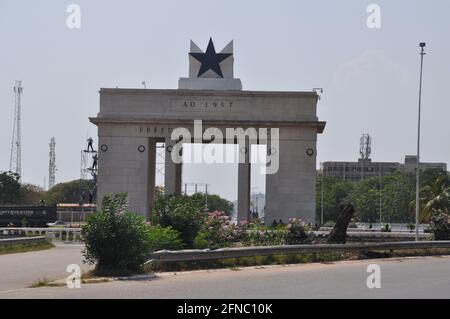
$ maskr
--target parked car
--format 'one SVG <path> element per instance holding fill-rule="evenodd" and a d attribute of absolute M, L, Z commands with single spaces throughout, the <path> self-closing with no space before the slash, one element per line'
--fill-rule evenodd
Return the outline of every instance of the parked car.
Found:
<path fill-rule="evenodd" d="M 49 227 L 65 227 L 68 225 L 64 222 L 60 221 L 56 221 L 52 223 L 49 223 L 45 224 Z"/>

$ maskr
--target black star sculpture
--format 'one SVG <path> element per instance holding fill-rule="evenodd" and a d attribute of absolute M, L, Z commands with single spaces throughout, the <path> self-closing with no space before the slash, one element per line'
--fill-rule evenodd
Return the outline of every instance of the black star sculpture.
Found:
<path fill-rule="evenodd" d="M 198 76 L 199 77 L 209 70 L 213 71 L 218 75 L 223 78 L 223 74 L 220 67 L 220 63 L 232 55 L 231 53 L 216 53 L 212 38 L 210 38 L 207 48 L 206 53 L 189 53 L 189 55 L 193 57 L 201 63 L 201 66 L 199 71 Z"/>

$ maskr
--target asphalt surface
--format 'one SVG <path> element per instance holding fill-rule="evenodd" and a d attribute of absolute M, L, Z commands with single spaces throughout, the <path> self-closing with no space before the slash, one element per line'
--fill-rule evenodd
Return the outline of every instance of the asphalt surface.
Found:
<path fill-rule="evenodd" d="M 68 265 L 73 264 L 79 265 L 83 271 L 87 271 L 92 268 L 82 262 L 83 258 L 81 252 L 84 246 L 81 244 L 56 244 L 54 248 L 47 250 L 14 254 L 0 255 L 0 293 L 5 291 L 27 287 L 40 280 L 54 280 L 63 278 L 69 275 L 66 271 Z"/>
<path fill-rule="evenodd" d="M 450 298 L 450 256 L 443 257 L 423 257 L 413 258 L 338 262 L 329 264 L 311 264 L 284 266 L 273 266 L 253 268 L 246 268 L 239 270 L 220 270 L 157 274 L 156 279 L 143 281 L 120 281 L 97 284 L 83 284 L 80 289 L 70 289 L 66 287 L 50 287 L 31 289 L 20 289 L 0 292 L 0 298 L 149 298 L 179 298 L 183 299 L 202 298 L 235 299 L 260 298 L 421 298 Z M 366 281 L 369 274 L 366 267 L 371 264 L 379 264 L 381 271 L 381 288 L 368 289 Z"/>

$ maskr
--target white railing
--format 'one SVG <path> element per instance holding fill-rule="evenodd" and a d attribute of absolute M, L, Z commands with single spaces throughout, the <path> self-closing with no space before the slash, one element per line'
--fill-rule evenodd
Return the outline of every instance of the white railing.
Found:
<path fill-rule="evenodd" d="M 0 228 L 0 233 L 4 236 L 44 236 L 48 239 L 53 241 L 68 242 L 78 242 L 82 241 L 81 236 L 81 228 Z"/>

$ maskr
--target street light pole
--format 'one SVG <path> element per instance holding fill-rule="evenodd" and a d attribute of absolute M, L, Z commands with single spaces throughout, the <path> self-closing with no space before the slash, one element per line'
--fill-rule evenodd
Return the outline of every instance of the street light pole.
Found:
<path fill-rule="evenodd" d="M 380 225 L 382 225 L 382 165 L 381 162 L 379 167 L 380 177 L 380 184 L 379 191 L 380 195 L 379 202 L 379 213 Z"/>
<path fill-rule="evenodd" d="M 319 226 L 323 226 L 324 222 L 324 165 L 323 163 L 321 164 L 322 168 L 322 174 L 321 191 L 321 225 Z"/>
<path fill-rule="evenodd" d="M 419 44 L 421 51 L 420 56 L 421 54 L 420 77 L 419 92 L 418 115 L 418 124 L 417 145 L 416 168 L 416 185 L 415 216 L 416 227 L 415 230 L 415 240 L 419 242 L 419 215 L 420 205 L 419 201 L 420 181 L 420 144 L 421 122 L 421 107 L 422 85 L 423 65 L 424 55 L 427 54 L 423 51 L 427 43 L 423 42 Z"/>

